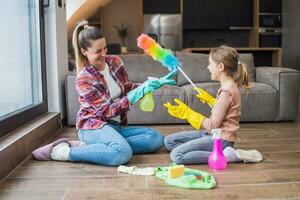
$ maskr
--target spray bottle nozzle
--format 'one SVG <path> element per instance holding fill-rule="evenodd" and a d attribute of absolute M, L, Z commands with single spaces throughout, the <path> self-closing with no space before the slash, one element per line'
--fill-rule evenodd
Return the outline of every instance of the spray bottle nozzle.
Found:
<path fill-rule="evenodd" d="M 222 129 L 213 129 L 212 131 L 213 137 L 212 135 L 212 139 L 220 138 L 221 137 Z"/>

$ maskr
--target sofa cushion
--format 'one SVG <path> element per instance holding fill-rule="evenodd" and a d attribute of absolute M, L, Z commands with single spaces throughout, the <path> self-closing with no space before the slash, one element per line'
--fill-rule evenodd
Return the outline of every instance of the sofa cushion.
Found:
<path fill-rule="evenodd" d="M 248 94 L 246 89 L 241 89 L 242 113 L 241 117 L 241 121 L 253 122 L 258 121 L 276 121 L 278 116 L 277 117 L 278 109 L 278 92 L 275 88 L 270 85 L 263 83 L 251 82 L 251 89 L 249 93 Z"/>
<path fill-rule="evenodd" d="M 209 82 L 211 81 L 210 76 L 210 74 L 207 68 L 208 62 L 208 55 L 206 54 L 189 53 L 185 52 L 176 52 L 176 55 L 180 61 L 181 62 L 183 71 L 185 72 L 194 83 L 201 82 Z M 177 85 L 181 86 L 189 83 L 182 73 L 178 72 L 177 77 Z"/>
<path fill-rule="evenodd" d="M 248 92 L 244 89 L 241 89 L 241 122 L 245 121 L 249 122 L 254 121 L 276 121 L 277 117 L 278 101 L 278 97 L 277 90 L 273 87 L 267 84 L 261 83 L 251 82 L 252 89 Z M 185 89 L 186 93 L 187 102 L 190 107 L 208 117 L 209 117 L 211 112 L 211 108 L 206 104 L 202 104 L 196 96 L 196 92 L 191 85 L 186 85 L 182 87 Z M 202 88 L 214 96 L 216 96 L 217 92 L 220 87 L 220 83 L 216 82 L 211 82 L 209 83 L 204 83 L 196 84 L 197 86 Z"/>
<path fill-rule="evenodd" d="M 130 111 L 128 113 L 128 123 L 131 124 L 158 124 L 179 123 L 186 123 L 185 121 L 181 120 L 178 119 L 169 115 L 166 108 L 162 105 L 168 101 L 172 103 L 174 98 L 178 98 L 183 101 L 185 101 L 185 91 L 181 87 L 175 86 L 163 86 L 163 87 L 156 91 L 153 96 L 154 96 L 155 106 L 154 110 L 151 112 L 143 112 L 139 107 L 139 102 L 135 104 L 130 107 Z"/>
<path fill-rule="evenodd" d="M 210 74 L 207 68 L 208 64 L 208 54 L 202 54 L 183 52 L 176 52 L 176 55 L 181 62 L 183 71 L 188 75 L 191 80 L 195 83 L 209 82 L 211 81 Z M 249 80 L 251 81 L 255 81 L 255 68 L 254 64 L 253 55 L 251 54 L 246 53 L 244 54 L 239 54 L 240 57 L 239 60 L 247 65 L 247 68 L 249 76 Z M 177 85 L 181 86 L 189 83 L 182 73 L 178 72 L 177 79 Z"/>
<path fill-rule="evenodd" d="M 163 76 L 170 72 L 168 70 L 167 68 L 162 66 L 158 61 L 153 60 L 150 56 L 143 54 L 130 54 L 128 55 L 120 55 L 120 57 L 124 63 L 124 66 L 129 76 L 129 80 L 135 83 L 140 83 L 145 81 L 149 76 L 158 78 Z"/>

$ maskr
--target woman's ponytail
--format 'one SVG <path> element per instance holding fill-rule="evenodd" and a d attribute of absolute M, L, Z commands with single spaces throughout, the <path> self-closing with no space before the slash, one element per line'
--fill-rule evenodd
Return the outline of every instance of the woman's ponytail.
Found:
<path fill-rule="evenodd" d="M 86 56 L 82 54 L 81 49 L 88 50 L 89 47 L 91 47 L 92 42 L 99 39 L 104 38 L 103 34 L 100 28 L 95 26 L 89 26 L 87 21 L 81 21 L 76 27 L 73 33 L 72 43 L 73 43 L 74 50 L 75 54 L 76 66 L 77 73 L 79 73 L 82 69 L 87 62 L 88 64 L 88 60 Z"/>
<path fill-rule="evenodd" d="M 82 53 L 80 49 L 78 39 L 79 41 L 79 33 L 85 28 L 83 27 L 88 25 L 88 22 L 86 21 L 81 21 L 76 27 L 73 33 L 72 42 L 74 50 L 75 56 L 76 65 L 76 69 L 77 73 L 79 73 L 83 67 L 84 63 L 88 60 L 87 59 Z"/>

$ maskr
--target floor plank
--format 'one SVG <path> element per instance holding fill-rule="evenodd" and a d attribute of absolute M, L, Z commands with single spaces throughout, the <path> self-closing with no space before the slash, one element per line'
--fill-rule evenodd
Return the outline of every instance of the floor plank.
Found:
<path fill-rule="evenodd" d="M 27 191 L 17 190 L 19 191 L 6 190 L 2 190 L 0 193 L 0 195 L 1 199 L 6 200 L 39 200 L 43 199 L 44 200 L 51 200 L 64 199 L 65 196 L 67 192 L 67 190 L 51 190 L 45 189 L 47 190 L 43 190 L 33 191 L 34 190 Z"/>
<path fill-rule="evenodd" d="M 145 188 L 146 186 L 145 177 L 141 176 L 120 176 L 98 177 L 77 177 L 75 174 L 71 177 L 59 177 L 51 178 L 47 177 L 43 178 L 17 178 L 9 177 L 1 184 L 0 189 L 3 190 L 45 190 L 47 187 L 47 190 L 74 189 L 93 189 L 106 188 L 109 186 L 116 188 L 114 189 L 121 188 Z"/>
<path fill-rule="evenodd" d="M 252 187 L 247 186 L 233 186 L 219 187 L 213 190 L 194 190 L 182 189 L 171 187 L 160 188 L 138 189 L 121 189 L 116 192 L 112 189 L 106 190 L 69 190 L 64 198 L 70 200 L 75 199 L 81 200 L 82 199 L 103 199 L 104 195 L 108 199 L 119 199 L 130 200 L 134 198 L 137 199 L 149 200 L 156 199 L 218 199 L 226 200 L 249 199 L 300 199 L 299 189 L 300 191 L 300 183 L 294 183 L 290 184 L 253 185 Z"/>
<path fill-rule="evenodd" d="M 251 149 L 258 149 L 263 154 L 264 160 L 260 163 L 229 163 L 225 170 L 216 172 L 210 170 L 207 164 L 197 165 L 187 165 L 186 167 L 210 172 L 216 179 L 218 184 L 216 189 L 211 190 L 191 190 L 172 187 L 153 176 L 148 177 L 128 175 L 129 174 L 118 173 L 116 168 L 112 167 L 99 166 L 86 163 L 78 163 L 47 161 L 37 161 L 29 158 L 20 166 L 16 169 L 4 180 L 0 183 L 0 199 L 80 199 L 201 199 L 300 199 L 300 122 L 283 122 L 279 123 L 253 123 L 241 124 L 241 128 L 238 133 L 238 140 L 235 145 L 236 148 Z M 158 152 L 140 155 L 134 155 L 128 166 L 148 167 L 165 166 L 171 162 L 168 151 L 163 147 Z M 166 135 L 182 131 L 194 130 L 188 125 L 155 125 L 151 126 Z M 76 139 L 78 135 L 74 127 L 64 127 L 60 134 L 50 141 L 63 137 Z"/>

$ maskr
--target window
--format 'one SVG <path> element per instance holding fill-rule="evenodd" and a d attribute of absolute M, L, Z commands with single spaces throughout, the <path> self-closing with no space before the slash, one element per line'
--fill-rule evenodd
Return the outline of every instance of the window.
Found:
<path fill-rule="evenodd" d="M 8 132 L 33 119 L 43 113 L 47 112 L 47 101 L 46 90 L 45 71 L 44 36 L 44 25 L 42 0 L 10 0 L 10 1 L 0 1 L 0 19 L 1 29 L 0 36 L 1 40 L 0 57 L 0 118 L 0 137 Z"/>

